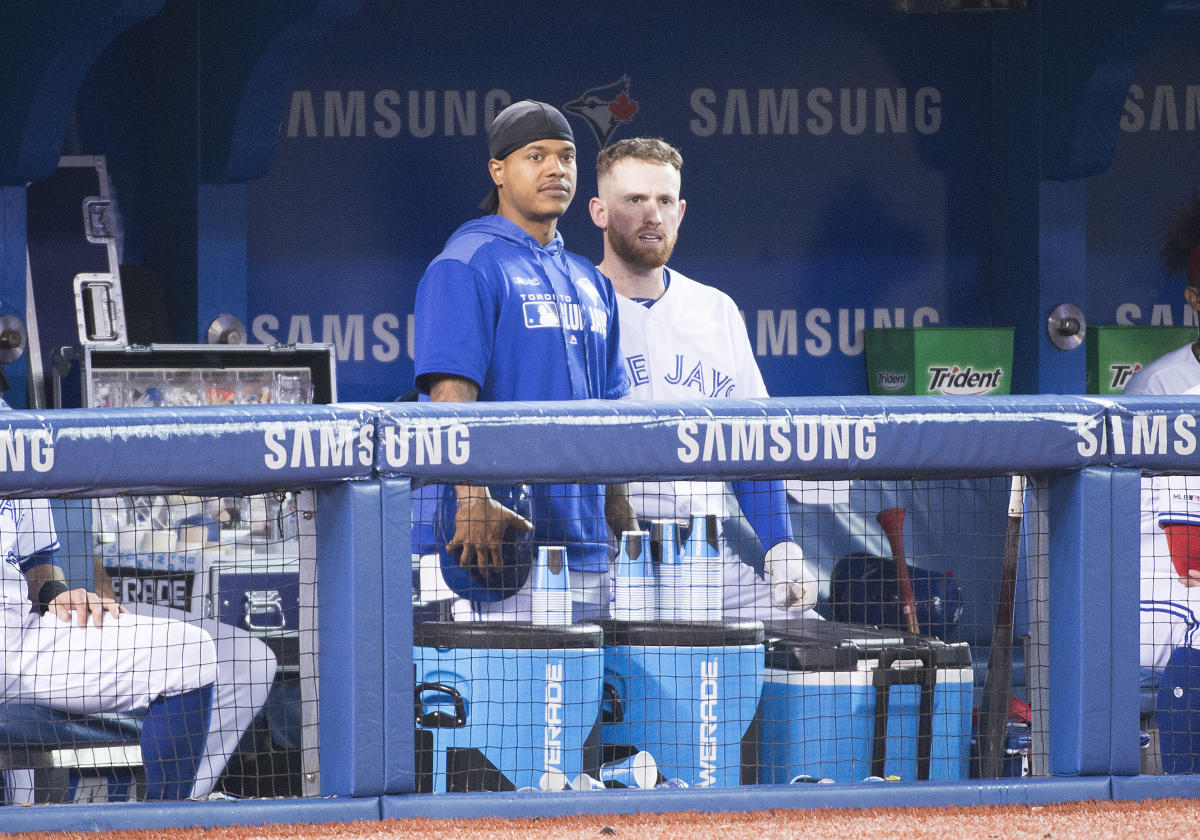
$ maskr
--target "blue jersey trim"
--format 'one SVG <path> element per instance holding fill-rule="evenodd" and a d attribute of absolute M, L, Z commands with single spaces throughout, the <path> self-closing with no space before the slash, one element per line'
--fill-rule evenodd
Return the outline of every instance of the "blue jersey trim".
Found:
<path fill-rule="evenodd" d="M 19 567 L 22 572 L 26 572 L 34 566 L 48 564 L 61 568 L 61 565 L 57 557 L 57 553 L 60 548 L 60 544 L 57 539 L 53 544 L 34 553 L 22 559 L 19 564 Z"/>

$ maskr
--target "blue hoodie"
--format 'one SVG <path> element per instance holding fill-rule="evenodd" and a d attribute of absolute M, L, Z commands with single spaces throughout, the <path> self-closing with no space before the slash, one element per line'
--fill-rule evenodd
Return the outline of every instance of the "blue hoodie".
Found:
<path fill-rule="evenodd" d="M 630 388 L 620 353 L 615 295 L 610 282 L 590 262 L 565 250 L 559 234 L 545 247 L 516 224 L 500 216 L 489 216 L 461 225 L 427 269 L 418 286 L 415 314 L 415 366 L 417 387 L 427 394 L 431 374 L 451 374 L 467 378 L 480 385 L 479 401 L 614 399 L 625 396 Z M 535 539 L 541 544 L 567 544 L 569 566 L 582 571 L 604 571 L 607 567 L 607 540 L 603 512 L 603 487 L 598 485 L 535 485 L 534 495 Z"/>

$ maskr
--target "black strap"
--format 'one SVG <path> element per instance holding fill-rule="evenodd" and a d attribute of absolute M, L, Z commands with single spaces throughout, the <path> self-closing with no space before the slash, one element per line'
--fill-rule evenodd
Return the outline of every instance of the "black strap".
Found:
<path fill-rule="evenodd" d="M 57 580 L 49 580 L 42 584 L 39 590 L 35 606 L 40 614 L 44 614 L 48 609 L 51 602 L 59 595 L 70 590 L 65 581 Z"/>

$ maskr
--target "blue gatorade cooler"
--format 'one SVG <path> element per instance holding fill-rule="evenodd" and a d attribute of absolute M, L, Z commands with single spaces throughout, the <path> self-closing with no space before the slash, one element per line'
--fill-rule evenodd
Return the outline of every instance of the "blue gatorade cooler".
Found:
<path fill-rule="evenodd" d="M 758 779 L 766 783 L 786 783 L 800 775 L 844 781 L 861 781 L 870 776 L 897 776 L 903 779 L 963 779 L 969 776 L 973 673 L 968 645 L 861 625 L 802 619 L 767 624 L 763 695 L 758 717 L 759 756 Z"/>
<path fill-rule="evenodd" d="M 602 738 L 605 748 L 634 748 L 652 754 L 663 778 L 681 779 L 693 787 L 738 785 L 741 777 L 741 741 L 752 723 L 762 689 L 763 625 L 759 622 L 643 622 L 601 621 L 604 634 L 604 692 Z"/>
<path fill-rule="evenodd" d="M 429 622 L 414 626 L 414 646 L 418 790 L 425 792 L 455 792 L 477 790 L 560 789 L 571 779 L 600 763 L 598 738 L 594 736 L 600 710 L 603 633 L 596 625 L 539 626 L 522 623 L 481 622 L 471 623 Z M 585 745 L 594 753 L 585 763 Z"/>

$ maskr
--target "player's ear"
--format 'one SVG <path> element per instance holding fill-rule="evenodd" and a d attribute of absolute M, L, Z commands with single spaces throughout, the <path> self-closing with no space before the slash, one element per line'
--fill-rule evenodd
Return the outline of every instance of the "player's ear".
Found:
<path fill-rule="evenodd" d="M 493 182 L 497 186 L 502 186 L 502 179 L 501 172 L 503 168 L 503 161 L 492 158 L 488 163 L 489 173 Z"/>
<path fill-rule="evenodd" d="M 686 209 L 686 200 L 681 198 L 678 202 L 678 216 L 679 222 L 682 222 Z"/>
<path fill-rule="evenodd" d="M 606 230 L 607 226 L 607 218 L 606 207 L 603 201 L 598 197 L 592 197 L 589 201 L 589 213 L 595 225 L 602 230 Z"/>
<path fill-rule="evenodd" d="M 1200 312 L 1200 288 L 1190 284 L 1185 290 L 1185 299 L 1189 306 L 1195 311 Z"/>

